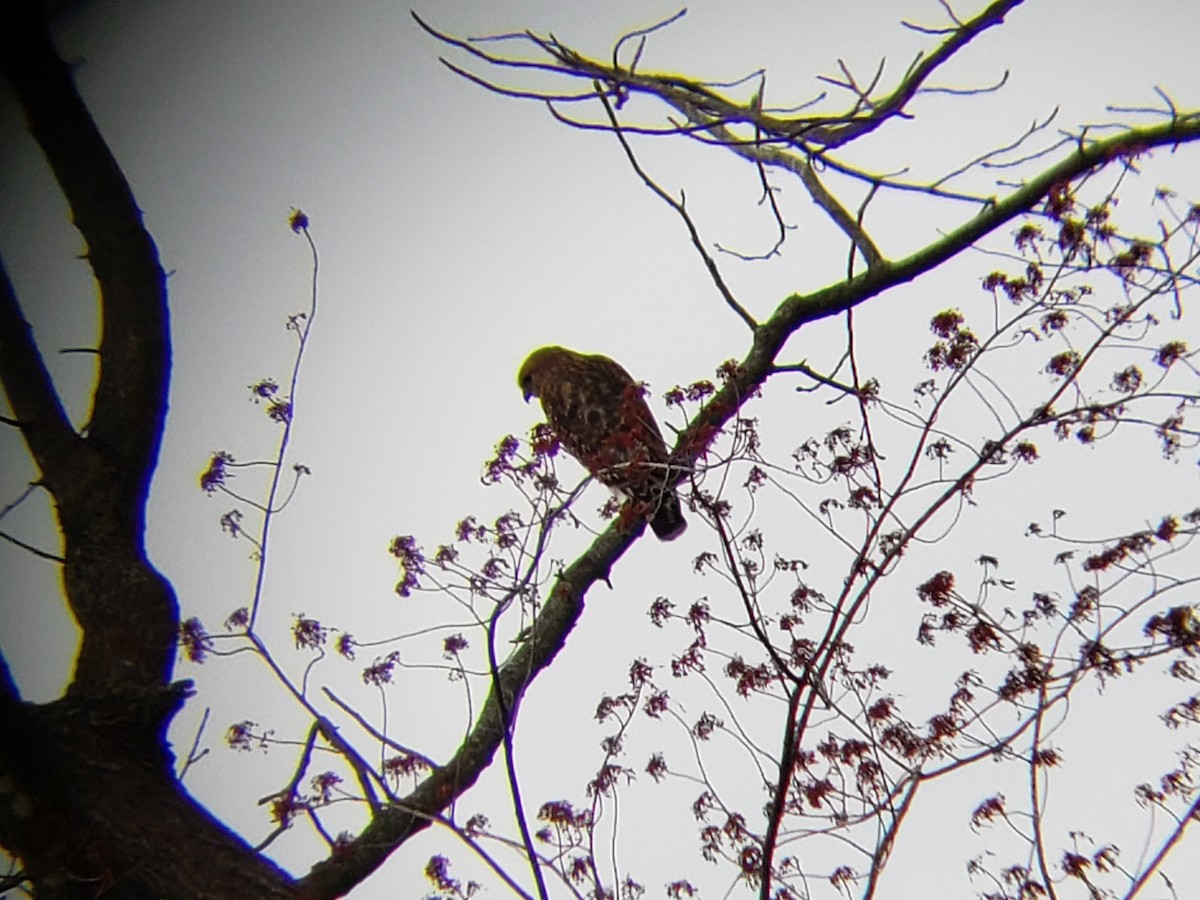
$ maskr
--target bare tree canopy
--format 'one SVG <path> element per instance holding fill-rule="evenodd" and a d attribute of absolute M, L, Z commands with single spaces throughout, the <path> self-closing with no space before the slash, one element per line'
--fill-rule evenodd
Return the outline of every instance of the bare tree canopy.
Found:
<path fill-rule="evenodd" d="M 1200 200 L 1147 181 L 1164 155 L 1195 156 L 1200 114 L 1160 87 L 1151 108 L 1110 108 L 1113 122 L 1064 125 L 1051 113 L 984 153 L 937 134 L 939 172 L 910 162 L 923 103 L 959 103 L 965 130 L 1008 81 L 952 86 L 956 65 L 1018 15 L 1022 0 L 1000 0 L 966 14 L 940 2 L 934 24 L 902 23 L 924 47 L 897 76 L 883 64 L 865 77 L 843 61 L 812 88 L 768 82 L 765 68 L 727 83 L 649 67 L 686 11 L 618 36 L 603 57 L 533 29 L 466 39 L 413 12 L 418 33 L 456 81 L 506 107 L 532 103 L 583 140 L 603 142 L 676 227 L 662 241 L 687 244 L 706 283 L 663 345 L 703 332 L 736 333 L 744 352 L 657 396 L 605 357 L 655 439 L 611 428 L 606 440 L 624 440 L 621 478 L 590 465 L 602 482 L 632 484 L 649 445 L 660 487 L 677 492 L 691 524 L 644 583 L 630 551 L 667 553 L 645 534 L 644 496 L 609 499 L 597 523 L 590 480 L 558 451 L 583 439 L 549 424 L 500 440 L 482 478 L 505 511 L 462 518 L 442 545 L 401 533 L 390 542 L 406 624 L 367 635 L 332 624 L 345 597 L 311 615 L 271 603 L 268 566 L 283 539 L 271 528 L 311 471 L 293 457 L 301 369 L 318 334 L 318 243 L 302 210 L 288 219 L 310 258 L 307 306 L 285 320 L 294 345 L 289 376 L 251 384 L 251 398 L 277 430 L 275 450 L 252 462 L 224 449 L 209 456 L 198 487 L 235 505 L 220 527 L 252 550 L 255 585 L 219 628 L 149 560 L 147 506 L 166 431 L 173 351 L 167 274 L 130 183 L 45 25 L 47 3 L 14 3 L 0 28 L 0 66 L 83 240 L 100 307 L 96 363 L 87 422 L 74 423 L 15 281 L 0 264 L 0 378 L 9 408 L 2 425 L 31 458 L 37 477 L 0 509 L 0 538 L 56 569 L 81 638 L 67 690 L 53 702 L 32 702 L 0 656 L 0 843 L 11 857 L 0 890 L 46 897 L 340 897 L 355 891 L 421 832 L 440 834 L 461 858 L 434 853 L 420 873 L 438 897 L 471 897 L 481 886 L 454 874 L 462 864 L 498 895 L 581 898 L 890 896 L 887 871 L 905 835 L 969 829 L 990 834 L 987 855 L 954 861 L 984 898 L 1135 897 L 1153 882 L 1186 897 L 1200 885 L 1195 865 L 1170 878 L 1199 814 L 1195 659 L 1200 646 L 1195 465 L 1200 376 L 1188 306 L 1200 275 Z M 224 730 L 230 748 L 272 750 L 273 780 L 244 804 L 271 825 L 257 845 L 194 798 L 183 782 L 206 748 L 178 760 L 166 732 L 195 694 L 194 676 L 250 658 L 264 675 L 266 701 L 303 718 L 284 735 L 247 717 Z M 1140 855 L 1060 814 L 1050 784 L 1084 763 L 1073 723 L 1121 709 L 1107 687 L 1133 682 L 1172 744 L 1176 762 L 1111 802 L 1157 814 Z M 629 675 L 620 692 L 555 679 L 596 596 L 629 595 L 654 642 L 650 659 L 630 630 L 604 639 Z M 1105 519 L 1076 520 L 1051 504 L 1063 484 L 1102 494 L 1109 479 L 1161 484 L 1175 506 L 1154 515 L 1114 493 Z M 726 230 L 703 200 L 706 187 L 748 175 L 761 228 L 751 238 Z M 39 548 L 3 520 L 38 497 L 52 509 L 62 549 Z M 947 826 L 928 797 L 949 782 L 972 794 L 970 819 Z M 302 829 L 318 849 L 291 873 L 271 854 Z M 534 754 L 570 756 L 571 783 L 544 790 Z M 448 753 L 433 733 L 450 696 L 469 712 Z M 787 278 L 823 281 L 764 297 L 759 273 L 800 259 Z M 398 694 L 422 699 L 431 724 L 400 727 L 387 715 Z M 381 715 L 327 672 L 358 659 L 350 685 L 380 699 Z M 911 285 L 930 287 L 889 320 L 876 312 Z M 572 734 L 594 719 L 609 730 L 598 752 Z M 632 791 L 650 792 L 651 815 L 617 815 Z M 487 816 L 472 805 L 487 775 L 500 794 Z M 232 480 L 251 469 L 268 473 L 261 492 Z M 515 363 L 496 378 L 519 400 Z M 646 874 L 619 861 L 631 855 L 662 865 Z M 662 398 L 665 444 L 650 411 Z"/>

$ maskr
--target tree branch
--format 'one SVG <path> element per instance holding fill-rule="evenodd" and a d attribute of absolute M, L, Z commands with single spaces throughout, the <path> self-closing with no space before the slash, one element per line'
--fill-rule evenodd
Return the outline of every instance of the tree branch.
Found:
<path fill-rule="evenodd" d="M 683 201 L 677 201 L 662 188 L 643 170 L 625 136 L 611 104 L 598 83 L 596 83 L 596 93 L 602 103 L 621 146 L 634 170 L 648 188 L 676 211 L 687 227 L 692 244 L 703 260 L 713 282 L 727 304 L 752 331 L 756 328 L 758 323 L 738 301 L 727 285 L 715 261 L 705 248 L 698 231 Z"/>
<path fill-rule="evenodd" d="M 143 223 L 130 187 L 74 85 L 68 66 L 60 59 L 38 17 L 25 3 L 11 6 L 0 41 L 0 70 L 16 91 L 30 131 L 38 143 L 72 209 L 74 221 L 87 244 L 87 258 L 98 282 L 102 315 L 101 371 L 94 398 L 89 439 L 117 462 L 115 476 L 127 481 L 135 527 L 140 531 L 143 503 L 139 502 L 157 458 L 165 416 L 170 358 L 165 276 L 159 264 L 157 250 Z"/>
<path fill-rule="evenodd" d="M 37 557 L 60 564 L 65 562 L 64 558 L 52 553 L 40 549 L 5 532 L 0 529 L 0 538 L 32 554 Z"/>
<path fill-rule="evenodd" d="M 983 32 L 1004 22 L 1005 15 L 1021 4 L 1024 0 L 996 0 L 975 17 L 955 28 L 941 45 L 927 56 L 919 57 L 893 92 L 882 100 L 871 104 L 869 115 L 854 118 L 846 122 L 828 125 L 806 134 L 808 140 L 830 147 L 840 146 L 875 130 L 883 123 L 901 113 L 910 100 L 921 90 L 923 84 L 933 72 Z"/>
<path fill-rule="evenodd" d="M 1191 824 L 1200 821 L 1200 798 L 1196 798 L 1155 854 L 1154 858 L 1145 867 L 1124 896 L 1123 900 L 1133 900 L 1139 893 L 1153 875 L 1160 870 L 1163 863 L 1184 836 L 1185 832 Z"/>
<path fill-rule="evenodd" d="M 473 785 L 503 742 L 504 726 L 501 708 L 514 711 L 528 685 L 553 660 L 581 615 L 586 593 L 596 581 L 607 581 L 609 571 L 639 535 L 621 532 L 616 524 L 599 537 L 582 557 L 564 571 L 539 618 L 539 626 L 500 668 L 493 688 L 473 729 L 453 758 L 400 802 L 383 809 L 357 839 L 335 857 L 317 864 L 300 884 L 314 896 L 331 897 L 352 887 L 376 869 L 394 849 L 430 824 L 430 820 Z M 757 326 L 751 349 L 733 375 L 680 436 L 676 450 L 679 460 L 694 463 L 703 455 L 713 437 L 774 370 L 774 360 L 790 336 L 804 324 L 842 312 L 934 268 L 1023 213 L 1029 212 L 1052 188 L 1127 153 L 1200 139 L 1200 113 L 1189 113 L 1162 125 L 1130 131 L 1104 141 L 1086 144 L 951 233 L 906 259 L 882 263 L 858 276 L 811 294 L 786 297 L 769 320 Z"/>
<path fill-rule="evenodd" d="M 760 102 L 738 103 L 714 90 L 715 85 L 671 73 L 646 73 L 635 70 L 641 54 L 628 69 L 620 65 L 615 50 L 612 63 L 591 59 L 549 37 L 543 37 L 530 32 L 493 37 L 532 43 L 552 61 L 547 63 L 491 54 L 478 48 L 479 39 L 465 40 L 440 32 L 413 14 L 419 25 L 433 37 L 488 64 L 499 67 L 540 71 L 570 78 L 596 79 L 604 83 L 621 102 L 630 91 L 655 96 L 682 111 L 687 107 L 699 113 L 702 125 L 752 124 L 760 134 L 759 139 L 794 144 L 802 141 L 811 146 L 827 148 L 843 145 L 873 131 L 900 114 L 933 73 L 984 31 L 1002 23 L 1006 14 L 1021 4 L 1024 0 L 996 0 L 975 17 L 948 30 L 949 36 L 931 54 L 918 56 L 891 93 L 877 102 L 868 97 L 875 84 L 859 90 L 851 83 L 836 82 L 856 95 L 851 110 L 833 115 L 781 116 L 764 110 Z M 582 100 L 585 95 L 512 90 L 454 66 L 450 66 L 461 75 L 497 93 L 541 99 Z"/>
<path fill-rule="evenodd" d="M 1075 151 L 953 231 L 907 258 L 885 263 L 854 278 L 807 295 L 793 294 L 781 303 L 772 317 L 759 328 L 753 349 L 745 362 L 754 372 L 745 382 L 739 377 L 739 391 L 756 386 L 784 342 L 803 324 L 843 312 L 893 287 L 908 282 L 941 264 L 1015 218 L 1030 211 L 1055 185 L 1068 182 L 1119 157 L 1161 146 L 1170 146 L 1200 140 L 1200 110 L 1182 113 L 1178 118 L 1158 125 L 1129 130 L 1105 140 L 1080 144 Z M 709 409 L 722 397 L 719 393 L 709 404 Z"/>
<path fill-rule="evenodd" d="M 64 409 L 28 323 L 23 314 L 6 268 L 0 259 L 0 381 L 15 415 L 15 419 L 33 459 L 43 473 L 65 467 L 79 441 Z"/>
<path fill-rule="evenodd" d="M 906 114 L 905 107 L 922 89 L 932 74 L 979 35 L 1000 23 L 1022 0 L 997 0 L 965 23 L 950 14 L 955 26 L 936 32 L 949 35 L 930 54 L 918 56 L 889 95 L 877 101 L 870 97 L 882 75 L 882 64 L 869 85 L 860 88 L 842 63 L 844 81 L 826 79 L 855 95 L 851 108 L 838 114 L 787 116 L 764 110 L 761 89 L 747 103 L 735 102 L 714 89 L 718 86 L 672 73 L 645 73 L 637 70 L 642 47 L 629 67 L 621 66 L 618 49 L 628 36 L 617 42 L 610 62 L 586 57 L 550 36 L 543 37 L 530 32 L 498 36 L 490 40 L 521 41 L 535 45 L 551 62 L 537 62 L 486 52 L 478 48 L 479 39 L 465 40 L 438 31 L 413 14 L 418 24 L 432 36 L 492 66 L 555 73 L 570 79 L 589 78 L 596 82 L 596 94 L 605 105 L 608 121 L 597 125 L 563 117 L 554 107 L 555 100 L 578 102 L 585 96 L 578 93 L 518 90 L 495 83 L 442 60 L 458 74 L 498 94 L 544 100 L 553 115 L 577 127 L 621 130 L 631 133 L 690 134 L 700 140 L 702 131 L 747 160 L 788 170 L 797 175 L 815 202 L 851 240 L 871 269 L 877 267 L 884 258 L 858 220 L 824 187 L 811 161 L 828 149 L 842 146 L 873 131 L 892 118 Z M 673 123 L 670 129 L 645 129 L 617 125 L 610 106 L 620 107 L 633 92 L 652 95 L 682 113 L 686 121 Z M 753 126 L 753 136 L 740 136 L 736 126 Z M 678 208 L 676 203 L 651 184 L 654 190 Z M 934 186 L 923 188 L 930 193 L 943 193 Z M 654 27 L 663 27 L 679 17 L 675 16 Z"/>
<path fill-rule="evenodd" d="M 846 209 L 818 178 L 811 161 L 764 142 L 739 141 L 723 124 L 715 123 L 705 129 L 722 144 L 741 157 L 757 164 L 785 169 L 798 177 L 817 206 L 821 208 L 862 254 L 869 269 L 883 262 L 882 254 L 855 216 Z M 691 118 L 696 111 L 684 111 Z"/>
<path fill-rule="evenodd" d="M 95 275 L 101 302 L 100 376 L 94 393 L 88 437 L 80 437 L 71 429 L 6 275 L 0 283 L 0 372 L 47 489 L 53 494 L 65 549 L 64 580 L 67 598 L 84 633 L 71 690 L 99 696 L 120 689 L 165 685 L 173 664 L 178 611 L 171 587 L 146 559 L 144 545 L 145 509 L 151 472 L 156 464 L 165 420 L 170 356 L 165 276 L 127 181 L 89 113 L 32 4 L 21 2 L 7 5 L 0 31 L 0 72 L 12 84 L 29 126 L 72 210 L 74 221 L 87 244 L 87 258 Z"/>
<path fill-rule="evenodd" d="M 297 884 L 306 897 L 336 897 L 349 890 L 381 865 L 396 848 L 431 824 L 432 819 L 469 789 L 489 765 L 503 741 L 506 724 L 501 710 L 514 716 L 524 692 L 541 671 L 551 664 L 582 614 L 587 593 L 597 582 L 608 582 L 610 570 L 645 529 L 623 532 L 618 521 L 599 536 L 582 556 L 562 572 L 531 633 L 496 672 L 493 687 L 472 730 L 452 759 L 431 775 L 399 803 L 384 808 L 353 842 L 340 848 L 337 854 L 319 863 Z"/>

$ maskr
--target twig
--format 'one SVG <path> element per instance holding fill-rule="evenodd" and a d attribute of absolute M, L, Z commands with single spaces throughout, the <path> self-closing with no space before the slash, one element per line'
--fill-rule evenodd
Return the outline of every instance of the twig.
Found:
<path fill-rule="evenodd" d="M 961 88 L 946 86 L 924 86 L 917 93 L 924 94 L 943 94 L 953 96 L 974 96 L 996 92 L 1005 86 L 1010 76 L 1010 71 L 1006 69 L 998 81 L 991 85 L 981 87 Z"/>
<path fill-rule="evenodd" d="M 590 100 L 594 97 L 594 93 L 589 91 L 579 94 L 565 94 L 558 92 L 553 93 L 506 88 L 473 73 L 439 56 L 439 61 L 454 73 L 496 94 L 521 99 L 531 99 L 560 102 L 574 102 Z"/>
<path fill-rule="evenodd" d="M 493 693 L 498 702 L 507 782 L 513 805 L 513 814 L 520 832 L 523 848 L 537 887 L 540 900 L 550 900 L 542 870 L 529 828 L 516 769 L 513 736 L 513 727 L 516 709 L 515 704 L 509 704 L 500 681 L 500 666 L 496 653 L 496 629 L 500 616 L 509 602 L 500 602 L 496 607 L 488 621 L 486 646 Z M 509 591 L 505 601 L 510 601 L 516 592 Z M 540 556 L 540 549 L 534 560 Z M 532 564 L 528 570 L 532 573 Z"/>
<path fill-rule="evenodd" d="M 1030 757 L 1028 765 L 1033 853 L 1037 861 L 1043 884 L 1051 900 L 1056 900 L 1057 895 L 1053 883 L 1052 874 L 1046 857 L 1043 831 L 1044 813 L 1039 787 L 1039 748 L 1043 739 L 1043 727 L 1045 714 L 1047 710 L 1047 690 L 1044 684 L 1038 687 L 1037 706 L 1032 716 L 1033 722 Z"/>
<path fill-rule="evenodd" d="M 1020 5 L 1023 0 L 996 0 L 972 19 L 955 27 L 944 42 L 932 52 L 917 58 L 901 82 L 887 97 L 872 103 L 870 114 L 839 124 L 831 125 L 816 134 L 810 135 L 810 139 L 830 147 L 839 146 L 873 131 L 892 117 L 902 114 L 906 105 L 918 91 L 929 76 L 981 33 L 1001 23 L 1008 12 Z"/>
<path fill-rule="evenodd" d="M 504 40 L 515 39 L 536 41 L 533 35 L 526 33 L 499 35 L 489 38 L 477 38 L 469 40 L 454 37 L 434 28 L 426 22 L 414 11 L 410 9 L 410 14 L 420 27 L 439 41 L 462 50 L 472 56 L 494 65 L 511 68 L 548 72 L 558 74 L 568 74 L 560 65 L 543 63 L 526 60 L 517 60 L 485 52 L 473 45 L 488 40 Z"/>
<path fill-rule="evenodd" d="M 643 50 L 646 36 L 656 31 L 663 29 L 680 20 L 687 14 L 687 9 L 683 8 L 672 15 L 652 25 L 629 32 L 621 36 L 615 44 L 612 55 L 612 63 L 614 70 L 620 68 L 619 57 L 622 46 L 629 40 L 636 38 L 641 38 L 635 57 L 628 68 L 630 72 L 635 71 Z"/>
<path fill-rule="evenodd" d="M 322 687 L 323 693 L 372 737 L 384 745 L 418 760 L 434 770 L 438 769 L 439 765 L 427 756 L 404 745 L 385 735 L 368 722 L 360 713 L 340 698 L 329 687 Z"/>
<path fill-rule="evenodd" d="M 822 374 L 813 369 L 805 362 L 774 365 L 770 369 L 770 374 L 790 372 L 794 371 L 802 373 L 820 384 L 833 388 L 853 397 L 857 392 L 854 386 L 843 384 L 830 377 Z M 810 392 L 811 388 L 796 389 Z"/>
<path fill-rule="evenodd" d="M 295 771 L 292 778 L 286 787 L 262 798 L 257 802 L 261 806 L 279 799 L 289 809 L 293 798 L 297 796 L 297 788 L 309 765 L 319 728 L 315 721 L 311 726 Z M 290 826 L 290 816 L 286 811 L 278 816 L 279 824 L 266 838 L 255 847 L 256 852 L 261 852 Z"/>
<path fill-rule="evenodd" d="M 735 141 L 728 141 L 728 145 L 733 152 L 751 161 L 784 169 L 797 175 L 813 200 L 850 239 L 863 255 L 869 269 L 881 265 L 885 259 L 871 238 L 850 213 L 825 187 L 816 174 L 811 161 L 771 146 L 742 144 Z M 720 140 L 732 137 L 725 125 L 713 122 L 709 126 L 709 131 Z M 683 110 L 691 118 L 699 114 L 698 110 Z"/>
<path fill-rule="evenodd" d="M 297 333 L 299 343 L 295 353 L 287 398 L 289 407 L 276 456 L 261 529 L 257 543 L 259 556 L 254 591 L 250 607 L 247 630 L 253 632 L 262 599 L 267 567 L 269 535 L 285 460 L 295 419 L 296 402 L 298 382 L 305 351 L 317 309 L 319 262 L 317 249 L 305 221 L 299 229 L 304 235 L 310 249 L 312 261 L 309 310 L 301 325 L 298 317 L 291 320 Z"/>
<path fill-rule="evenodd" d="M 178 782 L 182 783 L 191 766 L 208 754 L 209 750 L 205 748 L 202 752 L 197 753 L 202 736 L 211 714 L 211 707 L 206 707 L 201 721 L 197 729 L 190 749 L 177 777 Z"/>
<path fill-rule="evenodd" d="M 1010 163 L 992 163 L 993 158 L 1016 149 L 1035 134 L 1047 128 L 1058 115 L 1059 107 L 1056 106 L 1048 116 L 1040 122 L 1035 120 L 1021 136 L 1007 145 L 991 150 L 981 155 L 944 175 L 932 183 L 932 187 L 937 187 L 977 166 L 999 168 L 1011 165 Z M 1037 158 L 1050 152 L 1061 144 L 1055 144 L 1021 160 L 1023 162 L 1027 160 Z"/>
<path fill-rule="evenodd" d="M 1124 900 L 1131 900 L 1139 894 L 1151 876 L 1155 873 L 1182 838 L 1189 825 L 1200 820 L 1200 798 L 1197 798 L 1192 804 L 1155 855 L 1154 859 L 1149 863 L 1124 896 Z"/>
<path fill-rule="evenodd" d="M 35 481 L 27 484 L 25 490 L 15 499 L 0 509 L 0 520 L 1 520 L 26 500 L 36 488 L 43 486 L 41 481 Z"/>
<path fill-rule="evenodd" d="M 703 260 L 715 285 L 727 304 L 752 331 L 757 328 L 758 323 L 735 298 L 722 277 L 715 261 L 705 248 L 696 227 L 682 201 L 677 201 L 651 179 L 641 167 L 622 131 L 621 126 L 611 105 L 597 81 L 595 85 L 596 92 L 604 106 L 614 131 L 631 165 L 645 185 L 678 213 L 688 230 L 693 245 Z"/>
<path fill-rule="evenodd" d="M 727 249 L 717 244 L 718 249 L 731 254 L 745 261 L 761 261 L 777 255 L 785 242 L 789 228 L 784 219 L 775 197 L 775 192 L 770 183 L 762 160 L 754 160 L 763 193 L 759 201 L 760 205 L 765 202 L 769 204 L 774 220 L 778 227 L 778 236 L 774 245 L 764 254 L 750 256 Z M 764 83 L 760 85 L 756 97 L 760 113 L 762 97 L 765 87 L 765 77 Z M 762 132 L 756 127 L 755 135 L 757 144 Z"/>
<path fill-rule="evenodd" d="M 376 780 L 388 798 L 394 802 L 396 798 L 381 774 L 375 772 L 349 743 L 342 736 L 330 720 L 324 716 L 317 716 L 315 724 L 320 730 L 322 736 L 336 752 L 343 757 L 354 772 L 364 794 L 364 798 L 374 814 L 382 807 L 372 785 L 372 777 Z"/>
<path fill-rule="evenodd" d="M 65 563 L 65 558 L 59 556 L 55 554 L 44 551 L 15 537 L 3 531 L 0 531 L 0 539 L 7 541 L 24 550 L 40 558 L 61 564 Z"/>

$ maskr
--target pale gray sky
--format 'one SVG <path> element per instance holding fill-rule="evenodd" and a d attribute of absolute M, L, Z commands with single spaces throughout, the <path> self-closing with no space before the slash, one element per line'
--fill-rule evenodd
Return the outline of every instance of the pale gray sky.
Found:
<path fill-rule="evenodd" d="M 660 395 L 671 385 L 712 377 L 715 364 L 746 352 L 748 333 L 718 298 L 672 212 L 640 185 L 611 136 L 565 129 L 536 104 L 501 99 L 455 77 L 436 61 L 443 48 L 418 29 L 401 3 L 98 1 L 64 23 L 62 49 L 78 66 L 80 89 L 132 184 L 170 275 L 175 358 L 170 418 L 150 511 L 150 554 L 175 585 L 186 615 L 199 615 L 211 629 L 249 598 L 254 572 L 246 543 L 229 541 L 216 523 L 231 501 L 203 496 L 195 482 L 211 451 L 224 449 L 245 460 L 269 455 L 277 430 L 247 398 L 246 385 L 266 376 L 285 379 L 292 345 L 283 321 L 308 301 L 307 245 L 285 225 L 291 206 L 308 212 L 321 255 L 320 309 L 302 379 L 292 459 L 313 469 L 292 506 L 275 524 L 264 627 L 296 674 L 305 660 L 289 651 L 291 615 L 302 611 L 363 638 L 407 632 L 445 611 L 396 598 L 388 539 L 410 531 L 432 548 L 468 513 L 489 519 L 515 501 L 478 483 L 481 464 L 501 435 L 526 432 L 539 413 L 522 402 L 513 377 L 527 351 L 547 342 L 611 354 Z M 1010 140 L 1058 106 L 1061 127 L 1114 120 L 1105 105 L 1156 106 L 1158 84 L 1186 108 L 1200 99 L 1194 47 L 1200 13 L 1190 0 L 1032 0 L 945 70 L 939 83 L 987 85 L 1012 70 L 1002 94 L 973 99 L 934 95 L 914 103 L 917 120 L 886 129 L 852 156 L 865 167 L 932 175 Z M 936 2 L 767 0 L 747 6 L 700 0 L 677 25 L 651 37 L 643 65 L 724 81 L 766 67 L 769 104 L 784 106 L 813 98 L 841 58 L 866 81 L 883 55 L 893 79 L 928 40 L 901 27 L 898 20 L 941 21 Z M 641 541 L 598 595 L 552 671 L 528 695 L 520 727 L 532 806 L 553 796 L 580 799 L 604 729 L 590 720 L 600 693 L 621 691 L 630 658 L 665 653 L 643 611 L 659 593 L 686 603 L 718 586 L 679 580 L 706 539 L 698 528 L 673 546 Z M 95 341 L 94 300 L 80 244 L 31 142 L 20 133 L 11 96 L 1 93 L 0 249 L 74 416 L 84 418 L 90 359 L 53 350 Z M 228 723 L 251 718 L 288 735 L 297 720 L 249 656 L 178 668 L 201 688 L 171 734 L 185 748 L 208 705 L 210 756 L 188 777 L 191 790 L 254 842 L 269 831 L 264 811 L 252 802 L 280 786 L 292 758 L 283 752 L 234 756 L 219 740 Z M 0 644 L 29 700 L 52 699 L 69 676 L 73 632 L 51 568 L 1 544 Z M 756 173 L 711 149 L 659 141 L 639 146 L 644 164 L 670 189 L 684 187 L 705 239 L 750 251 L 770 246 L 771 223 L 757 206 Z M 618 35 L 676 12 L 675 2 L 607 2 L 438 2 L 417 10 L 437 27 L 466 36 L 531 28 L 602 56 Z M 800 227 L 782 260 L 766 265 L 723 263 L 743 304 L 763 314 L 789 292 L 821 287 L 844 268 L 843 244 L 812 215 L 797 186 L 785 184 L 784 202 Z M 901 288 L 864 313 L 864 341 L 904 384 L 918 379 L 911 348 L 893 360 L 891 348 L 926 339 L 929 311 L 976 301 L 979 260 L 949 278 Z M 920 842 L 899 845 L 886 897 L 915 896 L 932 864 L 965 895 L 964 859 L 987 846 L 968 831 L 965 816 L 981 796 L 946 784 L 922 802 L 946 804 Z M 657 897 L 670 878 L 712 874 L 695 852 L 691 815 L 665 820 L 660 794 L 646 793 L 620 809 L 630 835 L 620 857 Z M 394 736 L 444 758 L 465 725 L 465 708 L 442 672 L 411 672 L 388 696 Z M 884 207 L 874 231 L 887 254 L 901 256 L 967 214 L 909 198 Z M 428 855 L 454 840 L 433 832 L 403 849 L 356 897 L 412 896 L 428 888 L 419 873 Z M 1196 503 L 1196 471 L 1118 491 L 1117 502 L 1144 503 L 1149 520 L 1186 485 Z M 12 431 L 0 438 L 0 504 L 15 498 L 32 474 Z M 1200 197 L 1195 151 L 1154 157 L 1153 178 Z M 379 699 L 358 682 L 358 666 L 333 661 L 318 671 L 375 716 Z M 47 514 L 32 505 L 6 518 L 4 528 L 52 549 Z M 841 349 L 824 326 L 806 330 L 793 355 L 818 363 Z M 285 834 L 271 852 L 298 873 L 312 863 L 315 843 Z M 1161 728 L 1135 754 L 1152 774 L 1169 764 L 1175 745 Z M 1050 509 L 1038 489 L 1006 510 L 1019 523 Z M 587 536 L 563 533 L 554 553 L 566 558 Z M 595 488 L 579 507 L 585 517 L 603 501 Z M 1130 860 L 1146 820 L 1130 823 Z M 844 413 L 805 409 L 815 421 Z M 723 871 L 704 896 L 721 896 Z M 963 543 L 964 559 L 989 548 Z M 1092 813 L 1062 821 L 1085 828 Z M 411 658 L 438 658 L 425 644 Z M 453 845 L 465 873 L 470 854 Z"/>

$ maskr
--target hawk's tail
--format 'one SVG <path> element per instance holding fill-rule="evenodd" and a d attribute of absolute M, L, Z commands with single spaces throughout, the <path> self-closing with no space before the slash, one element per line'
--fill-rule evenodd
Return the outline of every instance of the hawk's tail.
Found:
<path fill-rule="evenodd" d="M 651 528 L 656 536 L 662 541 L 670 541 L 676 538 L 686 530 L 687 523 L 683 516 L 680 501 L 674 490 L 664 493 L 650 522 Z"/>

